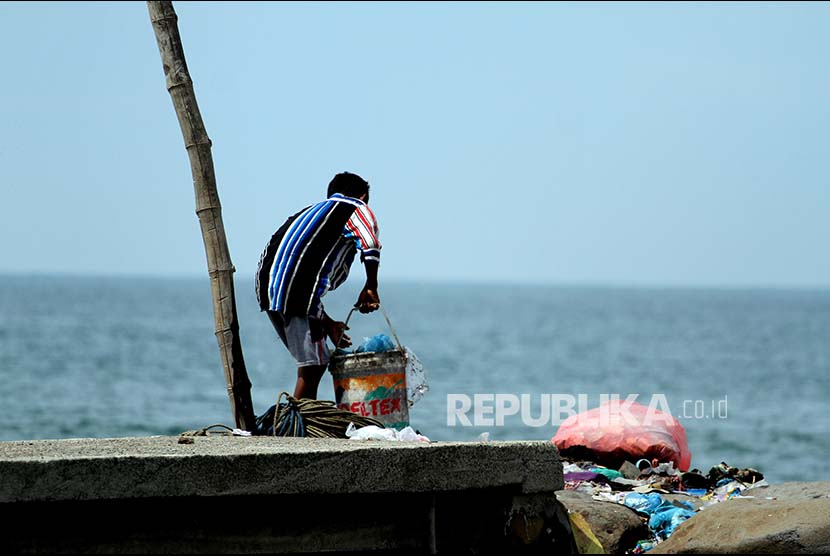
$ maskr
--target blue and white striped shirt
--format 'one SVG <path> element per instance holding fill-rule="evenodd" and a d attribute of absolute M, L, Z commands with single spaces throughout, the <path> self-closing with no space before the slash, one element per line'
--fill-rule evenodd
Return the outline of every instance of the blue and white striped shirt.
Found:
<path fill-rule="evenodd" d="M 361 261 L 379 261 L 381 245 L 378 239 L 378 228 L 376 216 L 363 201 L 336 193 L 327 199 L 304 209 L 289 218 L 272 237 L 260 258 L 256 278 L 256 293 L 261 310 L 278 311 L 288 316 L 301 315 L 322 316 L 321 298 L 327 291 L 335 289 L 346 280 L 356 252 L 361 251 Z"/>

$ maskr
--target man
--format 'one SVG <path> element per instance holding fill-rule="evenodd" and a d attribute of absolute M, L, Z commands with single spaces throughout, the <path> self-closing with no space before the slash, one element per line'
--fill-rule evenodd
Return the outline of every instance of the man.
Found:
<path fill-rule="evenodd" d="M 298 370 L 294 397 L 316 399 L 319 382 L 329 362 L 329 351 L 325 338 L 330 337 L 336 347 L 347 347 L 351 344 L 343 322 L 334 321 L 325 312 L 320 299 L 330 290 L 334 290 L 345 281 L 356 253 L 360 251 L 366 274 L 366 281 L 355 306 L 364 314 L 379 309 L 377 275 L 381 245 L 379 241 L 377 220 L 368 206 L 370 184 L 355 174 L 344 172 L 334 176 L 329 185 L 326 200 L 307 207 L 289 218 L 272 237 L 260 258 L 256 279 L 256 293 L 261 310 L 266 311 L 279 336 L 297 362 Z"/>

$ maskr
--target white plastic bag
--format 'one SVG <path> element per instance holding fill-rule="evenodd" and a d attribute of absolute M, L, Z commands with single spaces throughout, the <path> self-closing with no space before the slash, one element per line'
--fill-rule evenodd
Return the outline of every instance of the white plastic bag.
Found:
<path fill-rule="evenodd" d="M 421 362 L 418 358 L 408 347 L 404 347 L 406 359 L 406 366 L 405 370 L 406 376 L 408 405 L 410 407 L 420 400 L 429 389 L 429 387 L 426 381 L 425 371 Z"/>
<path fill-rule="evenodd" d="M 417 433 L 411 426 L 408 426 L 403 429 L 397 433 L 398 439 L 400 441 L 414 441 L 429 442 L 428 438 L 422 435 Z"/>
<path fill-rule="evenodd" d="M 369 425 L 356 429 L 353 423 L 349 423 L 346 432 L 346 436 L 352 440 L 397 440 L 396 430 L 392 429 L 386 429 L 373 425 Z"/>
<path fill-rule="evenodd" d="M 351 440 L 373 440 L 404 441 L 411 442 L 415 441 L 424 442 L 429 442 L 428 438 L 419 434 L 409 425 L 400 431 L 393 429 L 386 429 L 378 427 L 374 425 L 368 425 L 357 429 L 353 423 L 349 423 L 346 432 L 346 436 Z"/>

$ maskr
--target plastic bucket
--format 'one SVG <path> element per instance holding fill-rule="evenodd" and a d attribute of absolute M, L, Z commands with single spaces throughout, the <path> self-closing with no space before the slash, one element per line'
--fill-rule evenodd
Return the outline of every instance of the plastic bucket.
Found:
<path fill-rule="evenodd" d="M 364 416 L 370 417 L 382 423 L 386 427 L 400 430 L 409 425 L 409 420 L 406 379 L 406 356 L 389 321 L 384 310 L 384 314 L 399 348 L 390 351 L 332 355 L 329 368 L 332 375 L 337 407 Z"/>

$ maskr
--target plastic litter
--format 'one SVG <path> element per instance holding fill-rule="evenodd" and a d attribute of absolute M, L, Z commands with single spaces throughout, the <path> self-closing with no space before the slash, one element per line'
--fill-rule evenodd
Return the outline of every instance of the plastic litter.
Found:
<path fill-rule="evenodd" d="M 593 532 L 590 526 L 581 514 L 574 512 L 568 514 L 575 543 L 579 554 L 605 554 L 604 548 Z"/>
<path fill-rule="evenodd" d="M 624 500 L 628 493 L 624 492 L 605 492 L 601 491 L 597 493 L 592 495 L 592 498 L 599 501 L 604 501 L 618 504 L 623 505 Z"/>
<path fill-rule="evenodd" d="M 604 466 L 617 468 L 626 460 L 636 461 L 640 459 L 656 460 L 660 462 L 671 462 L 681 470 L 688 470 L 691 458 L 685 431 L 681 424 L 672 416 L 659 410 L 623 400 L 610 400 L 593 409 L 572 416 L 563 423 L 552 440 L 563 456 L 579 456 L 589 454 L 594 462 Z"/>
<path fill-rule="evenodd" d="M 708 491 L 705 489 L 687 489 L 686 491 L 689 495 L 697 497 L 701 497 L 707 494 Z"/>
<path fill-rule="evenodd" d="M 634 492 L 627 495 L 624 500 L 624 505 L 637 511 L 645 514 L 650 515 L 664 502 L 663 498 L 657 493 L 651 493 L 645 494 Z"/>
<path fill-rule="evenodd" d="M 705 478 L 697 469 L 682 474 L 675 468 L 673 462 L 662 462 L 644 458 L 637 462 L 637 466 L 629 462 L 623 462 L 621 469 L 626 471 L 630 477 L 637 473 L 637 479 L 617 477 L 615 470 L 596 465 L 594 461 L 574 461 L 570 458 L 563 461 L 563 470 L 566 490 L 586 493 L 596 500 L 624 505 L 648 518 L 650 538 L 641 540 L 629 553 L 641 554 L 650 550 L 659 543 L 671 536 L 679 525 L 707 507 L 727 500 L 740 499 L 763 498 L 763 487 L 768 485 L 759 471 L 750 468 L 744 469 L 733 468 L 724 463 L 714 467 Z M 707 488 L 687 488 L 683 481 L 684 476 L 687 484 L 700 484 L 703 478 Z M 695 505 L 688 501 L 693 496 L 699 500 Z M 684 495 L 687 501 L 678 500 L 676 495 Z M 751 482 L 742 482 L 736 477 L 747 479 Z M 663 495 L 675 494 L 672 500 Z"/>
<path fill-rule="evenodd" d="M 365 426 L 358 429 L 350 423 L 346 431 L 346 436 L 351 440 L 367 441 L 367 440 L 390 441 L 419 442 L 430 442 L 429 438 L 415 431 L 410 425 L 399 431 L 392 429 L 382 428 L 372 425 Z"/>
<path fill-rule="evenodd" d="M 646 475 L 653 474 L 673 476 L 678 475 L 678 471 L 674 467 L 674 462 L 666 462 L 653 465 L 641 473 Z"/>
<path fill-rule="evenodd" d="M 382 428 L 372 425 L 367 426 L 357 429 L 350 423 L 346 431 L 347 438 L 354 440 L 397 440 L 397 434 L 395 429 L 390 429 Z"/>
<path fill-rule="evenodd" d="M 396 349 L 396 345 L 389 336 L 384 333 L 380 333 L 370 338 L 365 336 L 362 343 L 354 349 L 353 353 L 376 352 L 384 352 Z"/>
<path fill-rule="evenodd" d="M 695 470 L 681 474 L 681 483 L 684 488 L 688 490 L 695 489 L 702 489 L 706 490 L 710 484 L 710 480 Z"/>
<path fill-rule="evenodd" d="M 720 482 L 729 479 L 734 479 L 744 483 L 754 483 L 764 479 L 763 474 L 753 468 L 740 469 L 730 466 L 724 462 L 721 463 L 711 468 L 706 477 L 717 484 L 727 484 Z"/>
<path fill-rule="evenodd" d="M 642 494 L 634 492 L 624 497 L 624 505 L 649 516 L 648 527 L 657 539 L 663 540 L 669 537 L 680 523 L 695 515 L 695 508 L 691 503 L 678 501 L 674 503 L 664 499 L 659 493 Z"/>
<path fill-rule="evenodd" d="M 631 553 L 634 554 L 641 554 L 647 552 L 655 547 L 657 543 L 653 541 L 642 540 L 637 542 L 637 544 Z"/>
<path fill-rule="evenodd" d="M 564 481 L 596 481 L 607 482 L 607 478 L 603 475 L 590 471 L 581 471 L 577 472 L 573 472 L 564 474 Z"/>
<path fill-rule="evenodd" d="M 397 440 L 402 441 L 420 441 L 429 442 L 428 438 L 420 434 L 416 431 L 409 425 L 398 432 L 398 436 Z"/>
<path fill-rule="evenodd" d="M 605 476 L 607 479 L 611 480 L 615 479 L 622 478 L 622 473 L 615 470 L 602 467 L 594 467 L 589 469 L 589 471 L 597 474 Z"/>
<path fill-rule="evenodd" d="M 678 504 L 684 504 L 685 507 L 680 507 L 668 501 L 666 501 L 654 510 L 649 519 L 648 527 L 661 540 L 668 538 L 681 523 L 695 515 L 694 506 L 689 503 L 678 502 Z"/>
<path fill-rule="evenodd" d="M 637 461 L 635 465 L 640 471 L 644 471 L 651 468 L 652 467 L 651 462 L 647 459 L 642 458 Z"/>
<path fill-rule="evenodd" d="M 423 365 L 416 355 L 408 348 L 408 347 L 404 347 L 406 358 L 406 364 L 405 371 L 406 375 L 407 393 L 408 404 L 410 407 L 420 400 L 429 389 L 426 379 L 426 374 Z"/>

